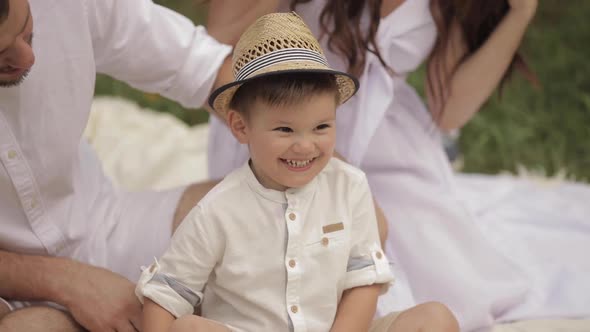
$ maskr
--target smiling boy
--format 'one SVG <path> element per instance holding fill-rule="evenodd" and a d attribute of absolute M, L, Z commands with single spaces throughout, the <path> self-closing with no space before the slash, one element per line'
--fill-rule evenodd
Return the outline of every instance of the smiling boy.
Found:
<path fill-rule="evenodd" d="M 250 160 L 239 169 L 231 173 L 194 208 L 176 231 L 171 245 L 162 257 L 143 272 L 136 289 L 137 295 L 145 304 L 142 324 L 146 331 L 368 331 L 417 331 L 429 326 L 424 321 L 435 321 L 435 331 L 456 331 L 456 322 L 447 309 L 435 319 L 425 308 L 440 307 L 436 304 L 413 308 L 399 315 L 393 313 L 372 323 L 379 292 L 393 280 L 388 261 L 380 246 L 375 213 L 366 177 L 360 170 L 334 158 L 336 108 L 356 92 L 359 83 L 347 74 L 330 69 L 315 38 L 296 14 L 269 14 L 256 21 L 240 38 L 233 57 L 235 81 L 216 90 L 210 98 L 210 105 L 227 123 L 237 140 L 249 146 Z M 198 304 L 202 310 L 202 317 L 191 315 Z"/>

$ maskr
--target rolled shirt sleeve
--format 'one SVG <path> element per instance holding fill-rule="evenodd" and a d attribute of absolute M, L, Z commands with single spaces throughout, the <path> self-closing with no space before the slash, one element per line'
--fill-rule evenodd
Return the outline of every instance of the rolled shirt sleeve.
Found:
<path fill-rule="evenodd" d="M 351 251 L 347 268 L 347 272 L 344 284 L 344 289 L 375 284 L 384 284 L 382 292 L 386 292 L 394 279 L 389 264 L 389 262 L 380 245 L 377 223 L 373 201 L 366 177 L 363 175 L 361 180 L 356 185 L 351 188 L 351 205 L 353 218 L 352 223 L 352 242 Z"/>
<path fill-rule="evenodd" d="M 224 236 L 216 230 L 215 223 L 208 221 L 200 206 L 196 206 L 177 229 L 172 238 L 170 246 L 158 262 L 158 259 L 150 266 L 144 269 L 137 284 L 135 292 L 141 303 L 147 297 L 177 317 L 193 313 L 194 307 L 202 302 L 204 288 L 209 276 L 221 254 Z"/>
<path fill-rule="evenodd" d="M 231 47 L 220 43 L 208 35 L 202 26 L 195 27 L 189 19 L 171 10 L 155 4 L 149 0 L 87 0 L 90 28 L 97 71 L 126 82 L 136 88 L 150 92 L 159 93 L 180 103 L 186 107 L 198 107 L 204 104 L 223 61 L 231 51 Z"/>

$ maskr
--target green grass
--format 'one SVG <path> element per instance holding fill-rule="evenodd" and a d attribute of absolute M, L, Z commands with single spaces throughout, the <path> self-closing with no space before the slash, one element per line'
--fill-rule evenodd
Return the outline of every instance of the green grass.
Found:
<path fill-rule="evenodd" d="M 506 85 L 501 98 L 494 96 L 462 131 L 459 141 L 464 160 L 464 172 L 496 173 L 503 170 L 515 171 L 519 164 L 534 170 L 541 170 L 550 176 L 564 169 L 572 177 L 586 181 L 590 180 L 590 65 L 587 60 L 590 53 L 590 1 L 576 0 L 562 1 L 541 1 L 537 15 L 526 36 L 522 48 L 527 60 L 540 79 L 542 87 L 536 90 L 517 75 Z M 123 96 L 136 101 L 140 106 L 173 114 L 190 125 L 207 121 L 207 113 L 201 110 L 186 110 L 176 103 L 156 95 L 143 93 L 129 87 L 125 84 L 100 75 L 97 79 L 96 94 Z M 156 2 L 183 13 L 198 23 L 205 23 L 204 7 L 197 5 L 197 1 L 175 0 L 161 0 Z M 410 77 L 409 81 L 421 91 L 423 73 L 420 71 Z"/>
<path fill-rule="evenodd" d="M 503 169 L 514 170 L 518 163 L 532 169 L 543 169 L 549 175 L 565 169 L 569 175 L 585 181 L 590 180 L 590 66 L 587 59 L 590 54 L 590 25 L 587 19 L 590 14 L 590 2 L 581 0 L 567 2 L 543 1 L 535 20 L 524 41 L 523 51 L 541 81 L 542 87 L 537 91 L 520 77 L 516 77 L 504 90 L 501 98 L 493 97 L 477 116 L 463 129 L 460 144 L 465 157 L 465 170 L 471 172 L 482 172 L 493 173 Z"/>

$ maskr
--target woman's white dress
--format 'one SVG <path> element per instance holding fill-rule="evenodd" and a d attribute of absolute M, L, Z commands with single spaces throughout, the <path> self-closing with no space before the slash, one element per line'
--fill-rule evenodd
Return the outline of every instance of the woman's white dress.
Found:
<path fill-rule="evenodd" d="M 358 94 L 339 108 L 337 116 L 338 136 L 337 149 L 349 162 L 365 171 L 373 193 L 389 221 L 389 234 L 386 249 L 393 262 L 398 281 L 391 291 L 380 299 L 379 313 L 402 309 L 421 302 L 436 300 L 447 304 L 459 318 L 463 330 L 472 330 L 488 326 L 495 322 L 519 319 L 559 317 L 590 317 L 590 260 L 581 257 L 590 252 L 590 210 L 583 201 L 590 202 L 590 187 L 563 182 L 553 187 L 543 187 L 537 183 L 505 177 L 457 176 L 453 171 L 443 150 L 440 135 L 421 99 L 404 79 L 426 59 L 436 38 L 436 30 L 429 8 L 429 0 L 408 0 L 380 22 L 377 38 L 384 59 L 396 73 L 392 78 L 375 57 L 369 53 Z M 235 140 L 227 128 L 216 119 L 212 119 L 209 140 L 209 178 L 220 178 L 243 163 L 248 155 L 247 149 Z M 316 35 L 320 36 L 319 16 L 325 2 L 317 0 L 297 7 L 297 11 Z M 343 59 L 328 49 L 326 37 L 321 41 L 331 67 L 345 71 L 347 67 Z M 287 1 L 283 1 L 282 10 L 288 10 Z"/>

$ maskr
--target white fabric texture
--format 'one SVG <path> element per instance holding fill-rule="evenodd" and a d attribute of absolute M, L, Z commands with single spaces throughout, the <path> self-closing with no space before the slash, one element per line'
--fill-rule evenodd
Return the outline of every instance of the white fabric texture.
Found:
<path fill-rule="evenodd" d="M 396 265 L 397 285 L 380 302 L 379 311 L 383 313 L 404 308 L 423 301 L 436 300 L 447 304 L 457 316 L 464 331 L 488 327 L 495 322 L 544 317 L 590 317 L 590 295 L 590 284 L 583 281 L 590 279 L 590 262 L 581 254 L 590 250 L 589 207 L 584 202 L 590 198 L 590 190 L 587 186 L 564 185 L 558 190 L 533 194 L 525 190 L 519 191 L 522 196 L 490 208 L 485 204 L 490 188 L 480 187 L 476 197 L 468 200 L 478 202 L 475 207 L 465 203 L 462 179 L 454 174 L 443 150 L 440 134 L 419 96 L 405 81 L 406 75 L 416 69 L 429 54 L 436 36 L 436 28 L 430 13 L 428 0 L 407 0 L 382 21 L 376 38 L 385 60 L 396 73 L 391 77 L 373 55 L 369 54 L 358 94 L 338 110 L 338 151 L 353 164 L 365 171 L 374 194 L 389 222 L 389 237 L 385 250 Z M 211 123 L 209 153 L 210 177 L 219 178 L 242 163 L 248 155 L 220 122 L 215 119 Z M 322 35 L 318 17 L 325 2 L 320 0 L 299 5 L 296 9 L 317 36 Z M 331 66 L 338 70 L 346 70 L 346 65 L 338 55 L 329 51 L 325 38 L 320 40 Z M 550 204 L 566 201 L 571 203 L 557 213 Z M 524 185 L 529 190 L 538 190 L 534 185 Z M 287 1 L 283 1 L 283 9 L 287 8 Z M 522 186 L 514 182 L 515 189 Z"/>
<path fill-rule="evenodd" d="M 292 326 L 294 331 L 328 331 L 332 325 L 344 290 L 360 286 L 390 283 L 393 279 L 388 261 L 381 249 L 372 197 L 365 175 L 360 171 L 334 157 L 311 182 L 300 188 L 291 188 L 283 192 L 265 188 L 258 181 L 247 163 L 224 178 L 188 215 L 174 234 L 171 244 L 160 260 L 142 273 L 136 292 L 141 296 L 147 296 L 177 317 L 192 313 L 194 305 L 202 302 L 201 312 L 203 317 L 224 323 L 238 331 L 283 331 Z M 188 288 L 189 296 L 184 296 L 172 284 Z M 163 275 L 170 283 L 152 280 L 155 274 Z M 195 293 L 202 301 L 193 301 Z"/>
<path fill-rule="evenodd" d="M 36 61 L 27 78 L 18 87 L 0 88 L 0 217 L 0 247 L 4 250 L 31 254 L 63 256 L 111 269 L 136 281 L 139 263 L 163 251 L 169 240 L 172 216 L 181 193 L 179 189 L 166 193 L 131 193 L 113 188 L 93 150 L 81 137 L 89 116 L 94 90 L 95 73 L 102 72 L 126 81 L 135 87 L 164 94 L 194 108 L 203 104 L 210 90 L 221 62 L 230 51 L 230 47 L 218 43 L 207 35 L 203 27 L 196 27 L 187 19 L 148 0 L 30 0 L 35 38 L 33 45 Z"/>

